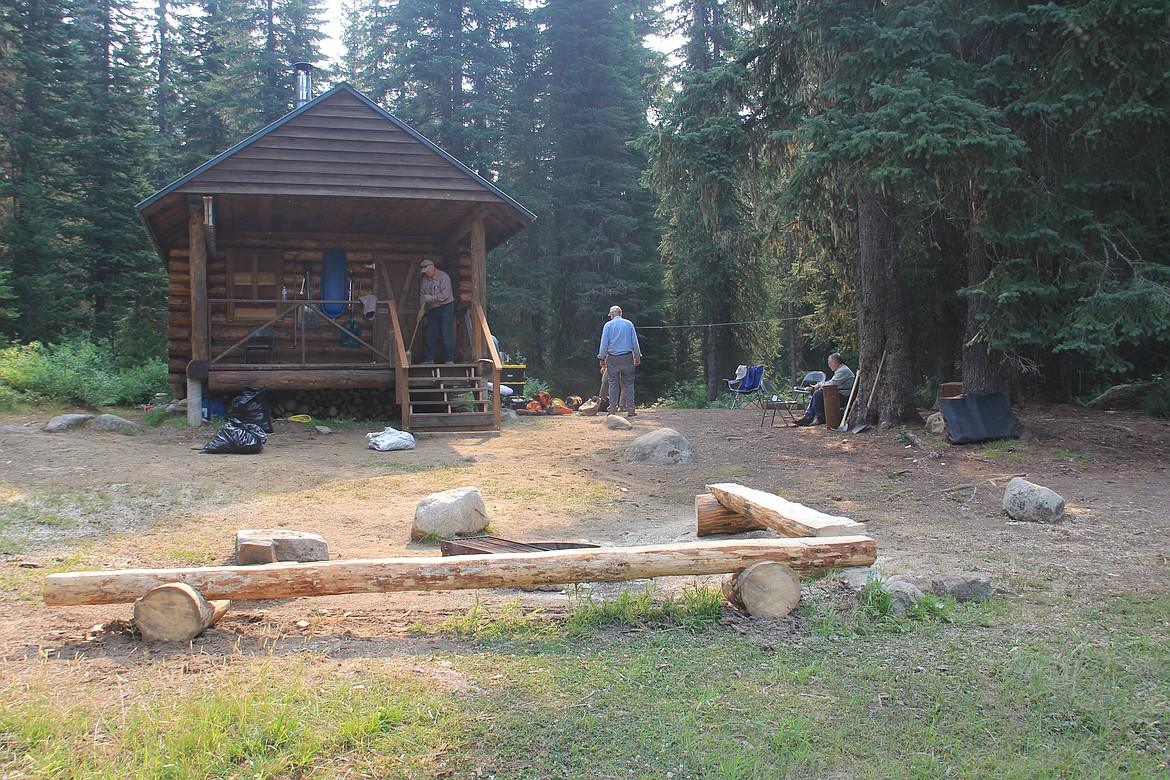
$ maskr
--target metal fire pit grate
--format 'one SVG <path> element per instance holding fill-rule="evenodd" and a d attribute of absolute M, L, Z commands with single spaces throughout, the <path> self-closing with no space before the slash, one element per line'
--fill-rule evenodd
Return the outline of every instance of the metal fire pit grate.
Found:
<path fill-rule="evenodd" d="M 484 554 L 517 553 L 586 548 L 596 548 L 601 546 L 590 542 L 571 542 L 547 541 L 526 543 L 514 541 L 492 536 L 478 536 L 440 541 L 441 555 L 446 556 Z"/>

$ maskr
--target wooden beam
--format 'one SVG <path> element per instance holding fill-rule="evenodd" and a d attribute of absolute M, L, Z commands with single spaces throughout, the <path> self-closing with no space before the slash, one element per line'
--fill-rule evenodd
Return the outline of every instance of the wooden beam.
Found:
<path fill-rule="evenodd" d="M 147 569 L 52 574 L 45 579 L 43 594 L 47 606 L 132 602 L 158 586 L 176 582 L 190 585 L 207 599 L 248 600 L 363 593 L 534 586 L 572 582 L 619 581 L 662 576 L 686 576 L 737 572 L 761 561 L 777 561 L 805 573 L 819 573 L 835 568 L 871 565 L 876 558 L 876 542 L 862 535 L 825 539 L 774 539 L 683 543 L 635 547 L 575 549 L 531 553 L 325 561 L 310 563 L 279 563 L 257 567 L 241 566 L 151 570 Z"/>
<path fill-rule="evenodd" d="M 190 258 L 190 298 L 192 329 L 191 334 L 191 360 L 209 360 L 207 272 L 207 256 L 206 235 L 203 222 L 204 217 L 203 200 L 198 196 L 193 196 L 188 199 L 189 209 L 189 218 L 188 227 Z"/>
<path fill-rule="evenodd" d="M 787 537 L 812 537 L 845 536 L 866 533 L 865 525 L 844 517 L 829 515 L 773 494 L 732 483 L 707 485 L 707 490 L 725 507 L 752 519 Z"/>
<path fill-rule="evenodd" d="M 730 534 L 767 529 L 769 526 L 733 510 L 724 507 L 714 495 L 704 493 L 695 496 L 695 507 L 697 536 L 701 537 L 716 534 Z"/>

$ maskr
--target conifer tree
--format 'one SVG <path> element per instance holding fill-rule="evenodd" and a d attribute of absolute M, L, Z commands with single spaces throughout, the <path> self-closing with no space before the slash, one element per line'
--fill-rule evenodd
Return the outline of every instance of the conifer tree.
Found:
<path fill-rule="evenodd" d="M 539 71 L 544 82 L 539 132 L 547 160 L 542 167 L 546 178 L 547 212 L 519 238 L 522 243 L 531 242 L 540 264 L 527 270 L 546 281 L 548 313 L 556 315 L 545 324 L 542 361 L 549 376 L 571 387 L 587 387 L 596 381 L 596 347 L 609 305 L 617 303 L 640 327 L 661 324 L 663 312 L 662 272 L 656 249 L 658 237 L 652 196 L 640 182 L 647 162 L 634 142 L 647 131 L 646 115 L 653 58 L 643 43 L 641 10 L 636 3 L 613 3 L 600 0 L 551 0 L 538 15 L 546 45 Z M 665 342 L 646 329 L 642 337 L 647 359 L 643 364 L 643 388 L 660 389 L 665 378 L 661 361 Z"/>
<path fill-rule="evenodd" d="M 661 248 L 674 308 L 680 325 L 703 324 L 700 370 L 705 380 L 708 402 L 715 399 L 722 381 L 738 363 L 758 363 L 765 340 L 756 338 L 756 329 L 726 323 L 765 319 L 767 309 L 766 278 L 749 225 L 752 142 L 743 115 L 749 91 L 745 70 L 733 59 L 741 34 L 720 0 L 685 0 L 676 7 L 683 21 L 679 32 L 685 36 L 684 59 L 677 71 L 678 89 L 670 89 L 657 126 L 647 141 L 651 163 L 649 179 L 660 197 L 660 212 L 668 224 Z M 676 367 L 677 381 L 693 375 L 694 364 L 681 360 Z"/>

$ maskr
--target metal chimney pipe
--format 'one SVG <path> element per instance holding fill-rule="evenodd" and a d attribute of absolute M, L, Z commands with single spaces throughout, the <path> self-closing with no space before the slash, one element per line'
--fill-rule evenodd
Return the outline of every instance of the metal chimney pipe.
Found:
<path fill-rule="evenodd" d="M 312 99 L 312 73 L 313 67 L 310 63 L 304 62 L 299 62 L 294 64 L 296 76 L 296 107 L 299 108 L 304 105 Z"/>

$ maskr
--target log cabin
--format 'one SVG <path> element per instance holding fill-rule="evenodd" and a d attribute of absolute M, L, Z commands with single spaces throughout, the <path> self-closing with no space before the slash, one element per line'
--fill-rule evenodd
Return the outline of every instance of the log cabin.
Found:
<path fill-rule="evenodd" d="M 402 427 L 411 430 L 498 430 L 500 417 L 498 389 L 501 365 L 486 316 L 486 254 L 536 219 L 525 207 L 344 82 L 311 100 L 307 68 L 298 67 L 298 108 L 144 200 L 136 207 L 168 271 L 168 374 L 176 397 L 187 397 L 189 423 L 200 424 L 204 393 L 236 393 L 246 385 L 275 391 L 372 388 L 391 394 L 401 410 Z M 454 364 L 422 365 L 425 323 L 419 328 L 420 264 L 425 257 L 450 275 L 456 302 Z"/>

